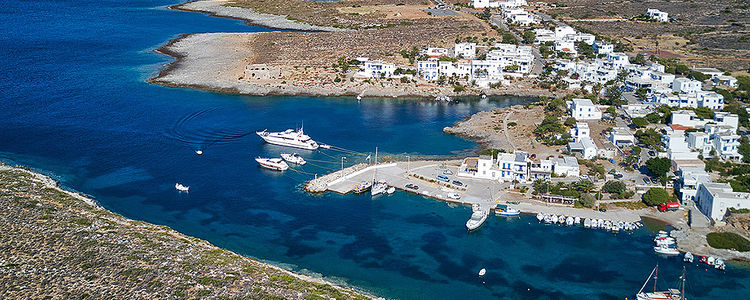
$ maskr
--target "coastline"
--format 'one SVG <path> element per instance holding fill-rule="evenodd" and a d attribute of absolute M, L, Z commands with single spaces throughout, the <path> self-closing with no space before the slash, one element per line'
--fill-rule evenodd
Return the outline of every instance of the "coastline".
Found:
<path fill-rule="evenodd" d="M 12 278 L 16 280 L 2 280 L 0 296 L 36 298 L 46 294 L 69 295 L 76 293 L 119 295 L 139 295 L 147 299 L 170 291 L 177 297 L 215 296 L 286 297 L 301 298 L 307 294 L 355 299 L 376 298 L 349 287 L 344 287 L 321 278 L 294 272 L 273 264 L 256 260 L 216 246 L 204 240 L 185 235 L 168 227 L 125 218 L 98 205 L 95 200 L 82 194 L 62 189 L 56 180 L 27 168 L 0 163 L 0 200 L 4 208 L 0 216 L 0 224 L 10 231 L 4 234 L 5 251 L 0 256 L 0 278 Z M 168 279 L 175 273 L 181 273 L 182 279 Z"/>
<path fill-rule="evenodd" d="M 191 12 L 206 13 L 212 16 L 233 19 L 242 20 L 251 25 L 272 29 L 306 31 L 345 31 L 342 29 L 333 27 L 319 26 L 303 23 L 289 19 L 285 16 L 274 15 L 255 12 L 251 9 L 227 5 L 233 1 L 227 0 L 195 0 L 171 6 L 167 8 L 182 11 Z"/>

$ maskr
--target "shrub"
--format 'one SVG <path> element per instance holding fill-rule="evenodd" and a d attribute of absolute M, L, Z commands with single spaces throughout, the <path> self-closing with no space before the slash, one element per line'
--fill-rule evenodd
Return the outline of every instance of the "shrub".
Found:
<path fill-rule="evenodd" d="M 643 196 L 643 200 L 646 204 L 650 206 L 654 206 L 668 202 L 670 197 L 668 193 L 665 189 L 661 188 L 650 188 Z"/>
<path fill-rule="evenodd" d="M 632 124 L 637 127 L 640 128 L 646 127 L 649 123 L 647 119 L 643 117 L 637 117 L 632 119 Z"/>
<path fill-rule="evenodd" d="M 602 188 L 605 191 L 612 194 L 621 194 L 625 192 L 626 188 L 625 184 L 623 182 L 614 180 L 611 180 L 606 182 Z"/>
<path fill-rule="evenodd" d="M 706 236 L 708 243 L 711 247 L 719 249 L 732 249 L 743 252 L 750 251 L 750 241 L 735 233 L 727 232 L 712 232 Z"/>
<path fill-rule="evenodd" d="M 671 161 L 667 158 L 652 158 L 646 161 L 646 165 L 649 171 L 653 174 L 659 177 L 665 176 L 669 170 L 671 166 Z"/>

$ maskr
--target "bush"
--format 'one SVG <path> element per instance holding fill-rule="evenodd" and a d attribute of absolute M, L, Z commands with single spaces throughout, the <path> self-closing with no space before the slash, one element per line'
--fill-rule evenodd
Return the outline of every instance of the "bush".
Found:
<path fill-rule="evenodd" d="M 565 120 L 564 125 L 570 127 L 574 127 L 576 124 L 577 120 L 575 118 L 571 117 Z"/>
<path fill-rule="evenodd" d="M 667 158 L 652 158 L 646 161 L 646 165 L 649 171 L 653 174 L 659 177 L 664 177 L 671 167 L 671 161 Z"/>
<path fill-rule="evenodd" d="M 615 180 L 611 180 L 606 182 L 602 188 L 602 190 L 609 193 L 616 194 L 620 194 L 625 192 L 626 188 L 625 184 L 623 182 Z"/>
<path fill-rule="evenodd" d="M 711 247 L 719 249 L 732 249 L 743 252 L 750 251 L 750 241 L 735 233 L 727 232 L 712 232 L 706 236 L 708 243 Z"/>
<path fill-rule="evenodd" d="M 632 124 L 637 127 L 640 128 L 646 127 L 649 123 L 647 119 L 643 117 L 637 117 L 632 119 Z"/>
<path fill-rule="evenodd" d="M 650 188 L 643 196 L 643 200 L 646 204 L 650 206 L 654 206 L 668 202 L 670 197 L 668 193 L 665 189 L 661 188 Z"/>
<path fill-rule="evenodd" d="M 593 195 L 589 194 L 582 194 L 581 197 L 580 202 L 583 207 L 590 208 L 594 207 L 596 203 L 596 199 Z"/>
<path fill-rule="evenodd" d="M 738 209 L 733 208 L 729 208 L 729 211 L 732 213 L 740 213 L 738 214 L 746 213 L 750 213 L 750 209 L 746 208 Z"/>

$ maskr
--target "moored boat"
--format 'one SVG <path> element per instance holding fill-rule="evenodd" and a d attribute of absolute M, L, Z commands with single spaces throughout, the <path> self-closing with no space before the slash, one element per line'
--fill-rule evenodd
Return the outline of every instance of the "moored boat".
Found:
<path fill-rule="evenodd" d="M 265 129 L 255 133 L 268 143 L 283 146 L 292 147 L 310 150 L 314 150 L 318 149 L 319 145 L 307 135 L 304 133 L 304 129 L 302 128 L 298 130 L 290 129 L 280 132 L 269 132 Z"/>
<path fill-rule="evenodd" d="M 354 187 L 353 192 L 356 193 L 362 193 L 368 190 L 372 186 L 372 182 L 368 181 L 364 181 Z"/>
<path fill-rule="evenodd" d="M 686 252 L 684 256 L 684 262 L 692 263 L 694 261 L 694 257 L 691 252 Z"/>
<path fill-rule="evenodd" d="M 376 196 L 383 193 L 387 192 L 388 186 L 386 183 L 382 182 L 376 182 L 371 188 L 371 194 L 372 196 Z"/>
<path fill-rule="evenodd" d="M 303 165 L 307 163 L 306 162 L 303 157 L 302 157 L 297 153 L 290 153 L 292 154 L 286 153 L 281 153 L 280 155 L 285 161 L 299 165 Z"/>
<path fill-rule="evenodd" d="M 520 210 L 516 209 L 514 209 L 506 205 L 498 204 L 497 204 L 495 208 L 495 214 L 498 216 L 516 216 L 520 215 Z"/>
<path fill-rule="evenodd" d="M 545 215 L 544 214 L 540 212 L 540 213 L 537 214 L 536 217 L 540 223 L 541 222 L 542 222 L 545 217 Z"/>
<path fill-rule="evenodd" d="M 396 188 L 392 186 L 390 187 L 386 190 L 387 195 L 388 194 L 393 194 L 396 190 Z"/>
<path fill-rule="evenodd" d="M 255 160 L 261 167 L 272 170 L 283 171 L 288 169 L 289 167 L 288 165 L 283 159 L 279 158 L 266 158 L 259 157 L 255 158 Z"/>
<path fill-rule="evenodd" d="M 685 278 L 686 272 L 683 266 L 683 273 L 680 277 L 681 281 L 682 281 L 681 290 L 675 289 L 669 289 L 666 291 L 656 291 L 658 275 L 658 264 L 652 271 L 648 278 L 639 291 L 636 295 L 636 300 L 680 300 L 684 299 Z M 654 288 L 653 292 L 645 292 L 643 291 L 653 276 L 654 280 Z"/>
<path fill-rule="evenodd" d="M 470 218 L 466 223 L 466 228 L 470 231 L 474 230 L 480 227 L 486 220 L 488 216 L 489 212 L 489 210 L 483 210 L 480 208 L 475 208 Z"/>
<path fill-rule="evenodd" d="M 675 248 L 665 245 L 659 245 L 654 247 L 654 251 L 659 254 L 668 255 L 679 255 L 679 251 Z"/>

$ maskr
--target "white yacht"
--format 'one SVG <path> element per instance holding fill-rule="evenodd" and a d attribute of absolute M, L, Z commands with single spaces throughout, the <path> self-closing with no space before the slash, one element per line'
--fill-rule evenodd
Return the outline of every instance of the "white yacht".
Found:
<path fill-rule="evenodd" d="M 498 216 L 517 216 L 521 214 L 520 210 L 512 208 L 510 206 L 499 204 L 497 204 L 495 208 L 495 214 Z"/>
<path fill-rule="evenodd" d="M 654 247 L 654 251 L 657 253 L 667 255 L 679 255 L 679 251 L 675 248 L 665 245 L 659 245 Z"/>
<path fill-rule="evenodd" d="M 386 193 L 390 195 L 391 194 L 393 194 L 396 190 L 396 188 L 392 186 L 390 186 L 386 191 Z"/>
<path fill-rule="evenodd" d="M 255 133 L 268 143 L 278 145 L 298 148 L 310 150 L 314 150 L 318 149 L 319 145 L 307 135 L 304 134 L 304 129 L 302 128 L 298 130 L 288 129 L 282 132 L 269 132 L 265 129 Z"/>
<path fill-rule="evenodd" d="M 303 157 L 302 157 L 297 153 L 291 153 L 293 154 L 285 153 L 281 153 L 280 155 L 285 161 L 299 165 L 303 165 L 307 163 L 306 162 Z"/>
<path fill-rule="evenodd" d="M 255 160 L 261 167 L 273 170 L 282 171 L 286 170 L 290 167 L 288 165 L 283 159 L 279 158 L 264 158 L 259 157 L 255 158 Z"/>
<path fill-rule="evenodd" d="M 189 186 L 185 186 L 179 183 L 176 183 L 175 185 L 175 189 L 181 192 L 189 192 Z"/>
<path fill-rule="evenodd" d="M 386 193 L 388 189 L 388 185 L 386 183 L 382 182 L 376 182 L 371 188 L 371 196 L 375 196 L 381 194 Z"/>
<path fill-rule="evenodd" d="M 486 220 L 488 216 L 489 212 L 488 210 L 476 209 L 472 214 L 470 219 L 466 222 L 466 226 L 469 231 L 475 230 L 476 229 L 480 227 Z"/>

